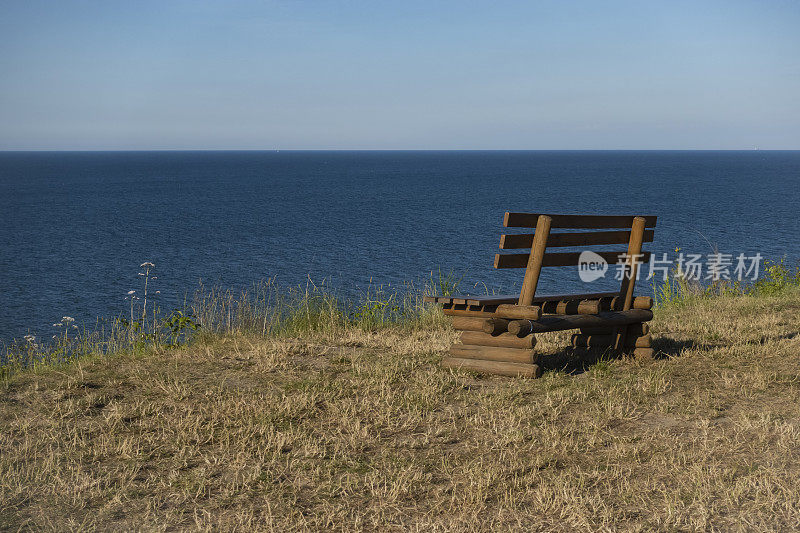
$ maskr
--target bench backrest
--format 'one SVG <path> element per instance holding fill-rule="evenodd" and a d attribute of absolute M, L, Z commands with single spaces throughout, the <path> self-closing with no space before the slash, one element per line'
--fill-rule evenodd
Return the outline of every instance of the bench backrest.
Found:
<path fill-rule="evenodd" d="M 509 254 L 496 254 L 494 268 L 526 268 L 518 305 L 532 305 L 542 267 L 569 266 L 578 267 L 580 252 L 546 252 L 547 247 L 575 247 L 600 245 L 627 244 L 627 250 L 605 251 L 593 251 L 611 264 L 616 264 L 620 256 L 624 256 L 626 264 L 619 295 L 622 309 L 630 309 L 633 297 L 633 291 L 637 274 L 638 264 L 647 262 L 650 258 L 649 252 L 642 252 L 642 242 L 653 242 L 654 230 L 657 216 L 573 215 L 561 215 L 505 212 L 504 227 L 523 228 L 536 228 L 533 234 L 510 234 L 501 236 L 500 249 L 530 249 L 529 253 Z M 571 229 L 612 230 L 606 231 L 571 232 L 551 233 L 551 229 Z"/>

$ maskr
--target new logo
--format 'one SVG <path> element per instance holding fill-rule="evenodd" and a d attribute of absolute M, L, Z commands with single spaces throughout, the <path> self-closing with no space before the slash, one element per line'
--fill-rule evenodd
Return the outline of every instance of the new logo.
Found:
<path fill-rule="evenodd" d="M 587 283 L 596 280 L 604 276 L 608 269 L 608 264 L 606 260 L 595 252 L 589 251 L 584 251 L 580 255 L 578 268 L 580 280 Z"/>

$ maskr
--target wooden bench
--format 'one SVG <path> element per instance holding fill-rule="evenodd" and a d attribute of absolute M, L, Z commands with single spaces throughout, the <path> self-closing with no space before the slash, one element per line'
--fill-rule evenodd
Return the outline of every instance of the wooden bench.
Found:
<path fill-rule="evenodd" d="M 512 376 L 539 377 L 542 373 L 537 361 L 535 333 L 577 329 L 581 331 L 571 336 L 572 347 L 578 349 L 609 348 L 619 352 L 631 352 L 638 357 L 652 357 L 651 339 L 647 322 L 652 319 L 652 297 L 634 297 L 634 288 L 639 264 L 649 261 L 651 254 L 642 251 L 642 243 L 653 241 L 656 216 L 554 215 L 506 212 L 503 226 L 513 228 L 535 228 L 535 233 L 501 235 L 501 250 L 530 249 L 527 253 L 496 254 L 494 268 L 525 268 L 525 273 L 520 294 L 504 296 L 425 296 L 424 301 L 442 305 L 444 314 L 451 317 L 454 328 L 461 331 L 460 344 L 453 345 L 441 364 L 446 367 Z M 536 292 L 542 267 L 579 267 L 580 252 L 550 252 L 548 248 L 573 247 L 624 244 L 628 247 L 623 251 L 592 251 L 609 263 L 609 273 L 622 260 L 624 269 L 620 291 L 614 292 L 537 296 Z M 552 232 L 552 229 L 589 230 L 593 231 Z"/>

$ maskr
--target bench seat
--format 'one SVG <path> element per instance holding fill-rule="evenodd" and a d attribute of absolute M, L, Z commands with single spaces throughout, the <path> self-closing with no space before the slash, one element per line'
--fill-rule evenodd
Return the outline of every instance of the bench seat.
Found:
<path fill-rule="evenodd" d="M 426 303 L 449 304 L 477 306 L 486 306 L 517 303 L 519 299 L 519 295 L 485 295 L 481 296 L 467 295 L 454 295 L 452 296 L 424 296 L 422 301 Z M 532 304 L 541 303 L 552 301 L 581 300 L 593 300 L 603 298 L 615 297 L 620 294 L 617 292 L 600 292 L 599 293 L 548 295 L 538 295 L 533 298 Z"/>

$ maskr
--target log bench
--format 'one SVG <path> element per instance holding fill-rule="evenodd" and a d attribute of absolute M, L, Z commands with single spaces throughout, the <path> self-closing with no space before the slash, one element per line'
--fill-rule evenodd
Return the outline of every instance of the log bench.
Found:
<path fill-rule="evenodd" d="M 441 364 L 446 367 L 509 376 L 540 377 L 541 369 L 537 362 L 535 334 L 553 331 L 580 330 L 571 336 L 571 345 L 575 350 L 611 349 L 621 353 L 631 353 L 638 358 L 652 358 L 651 338 L 647 322 L 652 319 L 652 297 L 633 296 L 639 265 L 650 260 L 650 253 L 641 251 L 643 243 L 653 241 L 656 216 L 556 215 L 506 212 L 503 226 L 511 228 L 535 228 L 534 233 L 501 235 L 500 250 L 529 249 L 527 253 L 495 254 L 494 268 L 525 268 L 520 295 L 476 295 L 425 296 L 423 301 L 441 305 L 445 315 L 451 318 L 453 327 L 461 332 L 460 343 L 453 345 Z M 619 259 L 624 265 L 620 291 L 544 296 L 535 295 L 542 267 L 579 267 L 580 252 L 549 252 L 547 248 L 581 248 L 626 243 L 628 248 L 623 251 L 592 251 L 616 268 Z M 551 232 L 552 229 L 565 229 L 569 232 Z"/>

